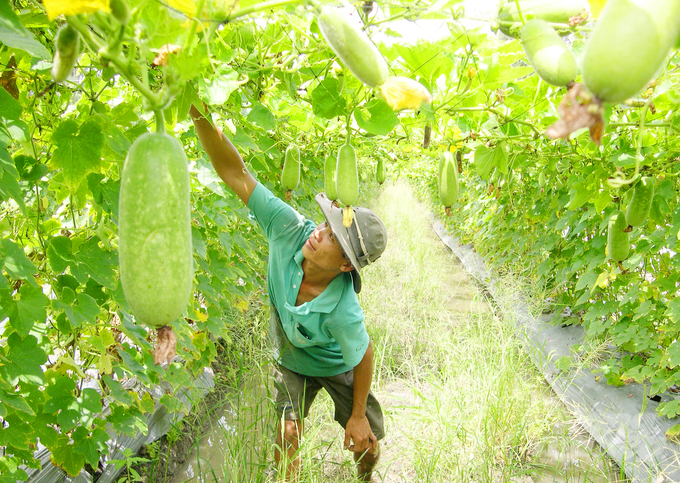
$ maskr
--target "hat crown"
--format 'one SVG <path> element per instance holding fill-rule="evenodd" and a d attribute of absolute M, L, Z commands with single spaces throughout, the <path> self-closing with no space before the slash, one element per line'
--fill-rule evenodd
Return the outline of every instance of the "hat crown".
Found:
<path fill-rule="evenodd" d="M 354 268 L 360 269 L 380 258 L 386 247 L 387 241 L 387 231 L 385 226 L 382 221 L 372 210 L 365 208 L 355 208 L 354 213 L 355 221 L 349 230 L 352 247 L 357 259 L 359 266 Z M 363 240 L 363 247 L 359 237 L 360 235 Z"/>

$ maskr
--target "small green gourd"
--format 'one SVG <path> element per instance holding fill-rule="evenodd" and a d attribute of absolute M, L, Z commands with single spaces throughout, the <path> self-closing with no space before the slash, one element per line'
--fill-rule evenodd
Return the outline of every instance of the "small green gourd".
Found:
<path fill-rule="evenodd" d="M 443 153 L 440 157 L 438 173 L 439 177 L 438 184 L 440 201 L 445 206 L 446 214 L 450 216 L 450 209 L 453 204 L 458 198 L 458 176 L 457 167 L 454 161 L 453 155 L 448 151 Z"/>
<path fill-rule="evenodd" d="M 626 221 L 630 229 L 644 224 L 650 212 L 654 191 L 654 178 L 650 177 L 643 177 L 636 185 L 633 190 L 633 194 L 626 211 Z"/>
<path fill-rule="evenodd" d="M 339 148 L 336 167 L 336 186 L 339 201 L 345 205 L 350 206 L 354 204 L 358 198 L 358 177 L 356 153 L 352 145 L 348 143 Z"/>
<path fill-rule="evenodd" d="M 626 231 L 627 225 L 624 213 L 620 210 L 616 210 L 610 217 L 608 224 L 607 251 L 610 259 L 616 262 L 621 262 L 627 259 L 630 249 L 629 233 Z"/>
<path fill-rule="evenodd" d="M 384 183 L 386 178 L 385 174 L 384 161 L 381 157 L 378 161 L 376 169 L 376 180 L 380 185 Z"/>
<path fill-rule="evenodd" d="M 338 199 L 337 189 L 336 184 L 336 175 L 337 157 L 330 155 L 325 159 L 324 172 L 324 189 L 327 196 L 332 202 Z"/>
<path fill-rule="evenodd" d="M 287 200 L 291 200 L 291 191 L 298 187 L 300 179 L 300 157 L 299 148 L 295 145 L 290 145 L 287 149 L 285 153 L 281 179 L 282 187 L 285 191 L 285 196 Z"/>
<path fill-rule="evenodd" d="M 63 82 L 70 74 L 80 53 L 80 34 L 75 28 L 68 24 L 65 24 L 59 29 L 55 38 L 55 54 L 51 71 L 52 79 L 57 83 Z"/>

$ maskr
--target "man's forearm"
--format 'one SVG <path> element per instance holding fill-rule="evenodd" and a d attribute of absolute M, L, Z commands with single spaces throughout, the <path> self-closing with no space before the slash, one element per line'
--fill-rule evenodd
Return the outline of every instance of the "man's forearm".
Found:
<path fill-rule="evenodd" d="M 200 113 L 196 107 L 192 105 L 190 111 L 190 115 L 201 143 L 218 175 L 246 204 L 257 182 L 248 171 L 238 151 L 222 132 Z"/>
<path fill-rule="evenodd" d="M 353 407 L 352 416 L 362 417 L 366 415 L 366 405 L 372 382 L 373 358 L 373 349 L 371 341 L 360 363 L 354 368 L 353 373 L 354 382 L 353 386 Z"/>

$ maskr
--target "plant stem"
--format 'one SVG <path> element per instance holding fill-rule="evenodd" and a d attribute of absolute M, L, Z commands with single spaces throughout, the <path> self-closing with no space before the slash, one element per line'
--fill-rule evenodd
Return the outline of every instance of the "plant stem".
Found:
<path fill-rule="evenodd" d="M 148 100 L 152 107 L 154 109 L 162 105 L 161 99 L 131 72 L 129 64 L 123 60 L 119 54 L 113 54 L 107 50 L 105 45 L 94 38 L 88 28 L 74 16 L 68 16 L 67 23 L 76 29 L 94 52 L 98 52 L 102 59 L 109 61 L 117 68 L 119 73 Z"/>
<path fill-rule="evenodd" d="M 155 109 L 154 112 L 156 127 L 156 132 L 160 134 L 165 134 L 165 127 L 163 110 L 161 109 Z"/>
<path fill-rule="evenodd" d="M 517 9 L 517 12 L 522 23 L 523 24 L 525 24 L 526 23 L 520 7 L 519 0 L 515 0 L 515 4 Z"/>
<path fill-rule="evenodd" d="M 229 14 L 224 21 L 224 23 L 232 21 L 237 18 L 245 16 L 265 10 L 303 2 L 305 0 L 269 0 L 271 1 L 262 2 L 237 10 Z"/>

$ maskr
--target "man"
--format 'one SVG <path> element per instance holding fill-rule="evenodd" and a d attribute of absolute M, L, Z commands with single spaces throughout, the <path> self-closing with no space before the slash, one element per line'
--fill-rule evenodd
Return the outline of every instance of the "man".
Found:
<path fill-rule="evenodd" d="M 277 392 L 276 405 L 279 418 L 275 455 L 277 466 L 287 480 L 296 481 L 299 473 L 300 459 L 297 453 L 306 415 L 318 391 L 323 388 L 329 393 L 335 404 L 335 418 L 345 429 L 344 447 L 354 453 L 359 479 L 370 483 L 373 469 L 380 457 L 379 441 L 384 435 L 382 411 L 378 402 L 370 392 L 372 378 L 373 348 L 364 324 L 364 316 L 356 295 L 361 289 L 360 269 L 382 256 L 387 240 L 387 233 L 384 225 L 373 211 L 355 207 L 353 224 L 348 228 L 343 226 L 342 211 L 321 193 L 315 197 L 327 221 L 317 226 L 307 220 L 254 179 L 235 148 L 221 131 L 214 126 L 193 106 L 190 113 L 200 140 L 217 174 L 249 208 L 264 231 L 269 242 L 268 286 L 272 307 L 271 335 L 277 359 L 276 382 Z"/>

